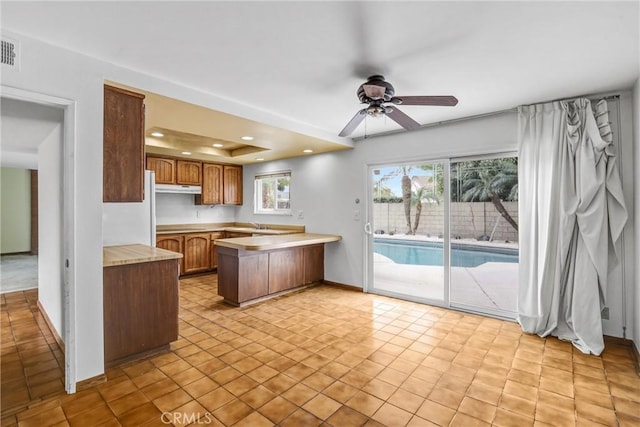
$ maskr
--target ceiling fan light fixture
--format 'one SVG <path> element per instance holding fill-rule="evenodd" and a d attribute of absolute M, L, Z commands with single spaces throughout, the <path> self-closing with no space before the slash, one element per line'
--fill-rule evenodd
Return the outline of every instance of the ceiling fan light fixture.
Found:
<path fill-rule="evenodd" d="M 386 88 L 384 87 L 379 86 L 375 85 L 363 85 L 363 89 L 368 98 L 375 100 L 383 99 L 384 97 Z"/>
<path fill-rule="evenodd" d="M 386 112 L 384 107 L 380 105 L 370 105 L 366 110 L 367 114 L 374 117 L 379 117 L 384 114 Z"/>

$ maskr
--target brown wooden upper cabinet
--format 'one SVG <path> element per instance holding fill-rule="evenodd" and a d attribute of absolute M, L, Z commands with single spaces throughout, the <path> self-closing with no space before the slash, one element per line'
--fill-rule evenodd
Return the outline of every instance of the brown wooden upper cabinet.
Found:
<path fill-rule="evenodd" d="M 242 205 L 243 201 L 242 178 L 242 166 L 230 165 L 223 165 L 223 204 L 232 205 Z"/>
<path fill-rule="evenodd" d="M 146 169 L 151 170 L 155 172 L 155 182 L 158 184 L 176 184 L 176 159 L 162 158 L 147 156 L 146 163 Z"/>
<path fill-rule="evenodd" d="M 202 163 L 198 161 L 183 160 L 171 158 L 147 156 L 146 163 L 146 168 L 155 172 L 155 183 L 160 184 L 198 185 L 202 185 L 201 174 Z"/>
<path fill-rule="evenodd" d="M 103 136 L 103 202 L 142 202 L 144 195 L 144 95 L 111 86 L 104 85 Z"/>
<path fill-rule="evenodd" d="M 214 205 L 223 203 L 223 165 L 208 163 L 202 163 L 202 194 L 195 197 L 195 203 L 205 205 Z"/>
<path fill-rule="evenodd" d="M 182 185 L 198 185 L 198 186 L 202 184 L 201 173 L 202 162 L 197 161 L 177 160 L 176 179 L 176 183 Z"/>

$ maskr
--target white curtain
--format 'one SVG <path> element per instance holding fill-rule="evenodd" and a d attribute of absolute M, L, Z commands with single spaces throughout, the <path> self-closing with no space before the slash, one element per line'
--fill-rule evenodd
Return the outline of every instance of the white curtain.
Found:
<path fill-rule="evenodd" d="M 542 336 L 553 335 L 571 342 L 584 353 L 600 354 L 604 348 L 601 318 L 607 292 L 607 274 L 618 259 L 615 248 L 627 218 L 606 104 L 604 100 L 597 103 L 594 113 L 588 98 L 520 107 L 518 116 L 519 166 L 520 275 L 518 297 L 518 319 L 524 331 Z"/>

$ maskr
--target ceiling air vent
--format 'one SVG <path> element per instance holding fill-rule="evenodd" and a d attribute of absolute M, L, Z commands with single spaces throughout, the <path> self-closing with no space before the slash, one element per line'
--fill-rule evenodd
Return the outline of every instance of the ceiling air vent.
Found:
<path fill-rule="evenodd" d="M 0 41 L 1 59 L 1 65 L 9 67 L 13 69 L 18 69 L 18 43 L 13 40 L 4 38 Z"/>

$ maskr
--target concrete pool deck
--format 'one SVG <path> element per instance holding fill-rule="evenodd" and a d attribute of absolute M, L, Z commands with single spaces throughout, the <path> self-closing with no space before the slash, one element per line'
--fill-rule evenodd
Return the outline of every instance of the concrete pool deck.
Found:
<path fill-rule="evenodd" d="M 450 297 L 452 305 L 459 304 L 513 313 L 514 318 L 517 308 L 517 286 L 519 265 L 516 263 L 488 262 L 475 267 L 451 267 L 450 278 L 451 289 Z M 440 266 L 416 265 L 399 264 L 380 254 L 374 252 L 373 269 L 375 288 L 384 291 L 411 295 L 420 298 L 436 300 L 443 300 L 444 292 L 444 269 Z M 481 242 L 456 240 L 455 243 L 469 244 L 476 246 L 518 248 L 517 244 L 511 243 Z M 442 239 L 429 238 L 425 236 L 389 236 L 385 235 L 375 237 L 391 238 L 405 241 L 409 240 L 437 242 L 442 242 Z"/>

